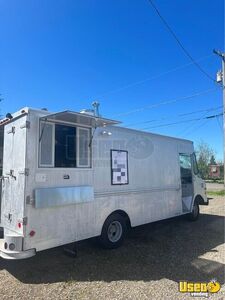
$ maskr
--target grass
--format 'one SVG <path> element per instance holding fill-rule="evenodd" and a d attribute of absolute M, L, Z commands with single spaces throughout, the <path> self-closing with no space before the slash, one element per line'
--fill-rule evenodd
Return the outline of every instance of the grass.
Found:
<path fill-rule="evenodd" d="M 215 183 L 222 184 L 225 182 L 223 180 L 213 179 L 206 179 L 205 182 L 208 183 Z"/>
<path fill-rule="evenodd" d="M 225 190 L 221 190 L 217 191 L 207 191 L 207 195 L 212 196 L 225 196 Z"/>

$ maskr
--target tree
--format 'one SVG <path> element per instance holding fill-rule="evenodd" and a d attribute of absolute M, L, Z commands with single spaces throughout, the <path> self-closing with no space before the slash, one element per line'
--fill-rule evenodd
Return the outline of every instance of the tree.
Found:
<path fill-rule="evenodd" d="M 209 170 L 208 166 L 210 162 L 212 157 L 213 157 L 215 161 L 215 154 L 213 149 L 206 143 L 202 141 L 197 145 L 196 153 L 198 165 L 200 176 L 205 179 L 208 178 Z"/>
<path fill-rule="evenodd" d="M 214 155 L 212 155 L 210 159 L 210 165 L 216 165 L 216 161 Z"/>
<path fill-rule="evenodd" d="M 219 166 L 220 170 L 220 178 L 223 179 L 224 179 L 224 164 L 222 160 L 218 160 L 217 162 L 220 167 Z"/>

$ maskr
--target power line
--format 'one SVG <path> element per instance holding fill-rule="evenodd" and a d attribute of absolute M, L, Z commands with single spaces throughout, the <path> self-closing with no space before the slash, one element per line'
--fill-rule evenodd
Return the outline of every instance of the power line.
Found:
<path fill-rule="evenodd" d="M 200 124 L 199 126 L 199 123 L 196 127 L 196 123 L 200 122 L 198 121 L 194 121 L 193 120 L 194 124 L 193 123 L 191 124 L 183 130 L 182 134 L 184 134 L 186 136 L 193 132 L 194 131 L 198 130 L 201 127 L 209 121 L 207 120 L 203 120 L 202 125 Z M 207 116 L 208 112 L 204 113 L 201 117 L 203 118 Z"/>
<path fill-rule="evenodd" d="M 185 134 L 185 136 L 190 133 L 190 128 L 191 130 L 192 131 L 199 126 L 196 127 L 196 123 L 198 123 L 198 121 L 193 121 L 192 124 L 188 125 L 188 127 L 187 127 L 178 134 L 182 134 L 181 135 Z M 205 113 L 201 116 L 202 118 L 206 116 L 207 116 L 208 112 Z M 206 120 L 204 123 L 207 122 Z"/>
<path fill-rule="evenodd" d="M 208 116 L 203 118 L 198 118 L 185 120 L 171 123 L 164 124 L 150 127 L 139 129 L 141 130 L 145 130 L 149 129 L 162 127 L 174 125 L 183 123 L 187 123 L 189 122 L 202 120 L 215 118 L 223 115 L 223 113 L 220 113 L 220 114 Z"/>
<path fill-rule="evenodd" d="M 120 113 L 112 116 L 112 117 L 116 117 L 125 116 L 136 113 L 146 110 L 159 107 L 160 106 L 171 104 L 179 102 L 188 100 L 205 94 L 218 90 L 218 88 L 211 88 L 213 89 L 209 89 L 198 92 L 195 93 L 190 95 L 181 97 L 163 101 L 155 103 L 151 105 L 146 106 L 137 108 L 129 111 Z"/>
<path fill-rule="evenodd" d="M 141 80 L 130 83 L 129 83 L 126 85 L 108 91 L 94 97 L 92 98 L 98 98 L 104 96 L 108 94 L 119 92 L 126 89 L 130 88 L 137 85 L 142 84 L 149 81 L 157 79 L 163 76 L 173 72 L 178 71 L 194 64 L 195 63 L 192 62 L 185 64 L 171 69 L 160 73 L 156 75 L 151 76 Z M 212 54 L 200 58 L 195 61 L 201 61 L 213 56 L 213 54 Z"/>
<path fill-rule="evenodd" d="M 216 117 L 216 120 L 223 134 L 223 127 L 219 121 L 219 117 Z"/>
<path fill-rule="evenodd" d="M 218 110 L 219 109 L 223 107 L 224 106 L 217 106 L 219 107 L 210 108 L 202 110 L 192 111 L 193 112 L 184 113 L 176 115 L 172 115 L 169 117 L 164 117 L 157 119 L 153 119 L 140 122 L 130 124 L 126 125 L 126 127 L 130 127 L 142 124 L 150 123 L 155 122 L 157 122 L 169 119 L 176 117 L 182 117 L 197 113 L 204 112 L 208 112 L 205 115 L 209 112 L 212 111 Z"/>
<path fill-rule="evenodd" d="M 176 41 L 177 43 L 186 55 L 200 71 L 211 80 L 214 82 L 215 82 L 214 78 L 205 71 L 201 66 L 193 57 L 189 52 L 184 46 L 178 37 L 172 29 L 168 23 L 162 15 L 159 10 L 154 3 L 153 0 L 148 0 L 148 1 L 156 12 L 159 17 L 167 29 Z"/>
<path fill-rule="evenodd" d="M 194 130 L 195 132 L 201 128 L 206 124 L 208 120 L 204 120 L 206 121 L 204 121 L 199 125 L 194 127 L 194 129 L 193 127 L 191 131 L 189 130 L 185 135 L 185 137 L 189 136 Z"/>

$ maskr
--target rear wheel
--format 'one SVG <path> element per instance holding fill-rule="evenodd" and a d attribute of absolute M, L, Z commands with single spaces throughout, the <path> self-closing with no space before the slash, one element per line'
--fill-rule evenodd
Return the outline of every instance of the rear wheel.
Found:
<path fill-rule="evenodd" d="M 103 226 L 102 230 L 101 235 L 99 238 L 99 240 L 102 246 L 109 249 L 118 248 L 123 242 L 126 234 L 127 228 L 125 220 L 120 214 L 114 214 L 109 216 L 106 220 Z"/>
<path fill-rule="evenodd" d="M 188 216 L 188 219 L 191 221 L 196 221 L 198 219 L 199 215 L 199 204 L 195 201 L 191 212 Z"/>

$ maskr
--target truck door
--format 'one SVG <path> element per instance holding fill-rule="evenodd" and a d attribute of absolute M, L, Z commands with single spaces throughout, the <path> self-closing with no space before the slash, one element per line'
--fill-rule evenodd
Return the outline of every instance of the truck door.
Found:
<path fill-rule="evenodd" d="M 24 215 L 24 206 L 25 172 L 25 161 L 26 139 L 26 128 L 24 127 L 25 117 L 18 119 L 11 123 L 5 125 L 4 134 L 3 160 L 2 183 L 2 213 L 1 221 L 4 228 L 21 234 L 23 231 L 23 226 L 18 226 L 18 222 L 22 222 Z"/>
<path fill-rule="evenodd" d="M 191 159 L 191 155 L 187 154 L 179 154 L 180 168 L 181 181 L 182 195 L 182 208 L 184 213 L 187 212 L 191 211 L 192 200 L 193 198 L 193 185 L 192 170 Z"/>

